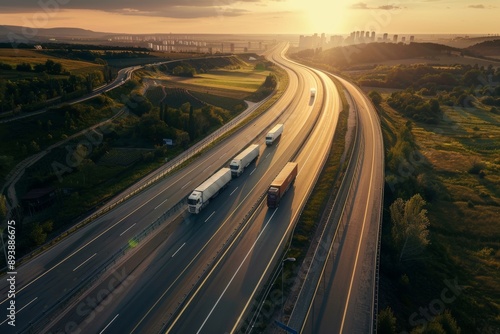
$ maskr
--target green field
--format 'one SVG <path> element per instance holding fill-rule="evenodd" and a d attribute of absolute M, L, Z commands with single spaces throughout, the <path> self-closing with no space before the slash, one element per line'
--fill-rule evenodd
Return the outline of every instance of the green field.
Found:
<path fill-rule="evenodd" d="M 148 77 L 155 80 L 165 86 L 171 88 L 182 88 L 186 90 L 242 100 L 246 98 L 257 90 L 263 84 L 270 71 L 258 71 L 251 69 L 229 70 L 218 70 L 210 71 L 208 73 L 198 74 L 193 78 L 169 76 L 159 72 L 147 72 Z"/>

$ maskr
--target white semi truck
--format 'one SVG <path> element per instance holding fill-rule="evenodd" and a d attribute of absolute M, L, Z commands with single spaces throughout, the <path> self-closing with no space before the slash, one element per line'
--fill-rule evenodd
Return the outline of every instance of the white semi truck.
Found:
<path fill-rule="evenodd" d="M 199 186 L 192 192 L 188 198 L 188 209 L 190 213 L 198 214 L 209 202 L 210 199 L 215 197 L 221 190 L 225 188 L 232 179 L 231 172 L 230 168 L 222 168 Z"/>
<path fill-rule="evenodd" d="M 230 166 L 231 172 L 233 177 L 239 177 L 244 171 L 247 166 L 259 156 L 259 150 L 260 148 L 258 144 L 253 144 L 240 153 L 231 161 Z"/>
<path fill-rule="evenodd" d="M 266 144 L 267 146 L 271 146 L 281 135 L 283 131 L 283 124 L 277 124 L 270 130 L 266 136 Z"/>
<path fill-rule="evenodd" d="M 311 88 L 310 91 L 310 96 L 311 98 L 315 98 L 316 94 L 316 88 Z"/>

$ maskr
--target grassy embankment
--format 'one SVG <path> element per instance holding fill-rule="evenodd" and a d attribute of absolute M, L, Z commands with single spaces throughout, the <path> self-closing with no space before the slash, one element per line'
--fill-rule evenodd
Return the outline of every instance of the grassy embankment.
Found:
<path fill-rule="evenodd" d="M 441 305 L 452 313 L 463 333 L 493 333 L 500 328 L 500 283 L 498 279 L 500 271 L 500 223 L 498 219 L 500 212 L 500 115 L 491 112 L 479 104 L 472 108 L 454 107 L 443 107 L 444 117 L 438 124 L 413 123 L 384 103 L 379 110 L 382 124 L 388 168 L 386 175 L 385 207 L 381 265 L 380 298 L 380 309 L 390 306 L 397 318 L 397 330 L 420 330 L 435 316 L 442 313 Z M 430 221 L 430 244 L 425 252 L 416 258 L 396 264 L 391 253 L 389 206 L 396 193 L 406 193 L 408 198 L 413 193 L 412 188 L 420 191 L 428 203 L 427 208 Z M 391 166 L 388 155 L 404 154 L 407 147 L 413 148 L 408 153 L 404 164 Z M 455 280 L 463 287 L 461 291 L 450 292 L 448 283 Z M 432 309 L 430 320 L 423 315 L 420 308 Z M 444 301 L 442 292 L 446 290 L 447 295 Z"/>

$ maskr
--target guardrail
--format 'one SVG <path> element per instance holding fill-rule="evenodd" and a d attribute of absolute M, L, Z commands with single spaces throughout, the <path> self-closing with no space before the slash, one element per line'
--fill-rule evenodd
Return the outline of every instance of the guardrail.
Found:
<path fill-rule="evenodd" d="M 67 293 L 48 308 L 34 320 L 29 323 L 20 333 L 38 333 L 43 331 L 53 321 L 55 317 L 59 315 L 58 311 L 62 311 L 90 288 L 111 268 L 117 264 L 119 260 L 123 257 L 132 249 L 136 248 L 137 244 L 148 236 L 171 218 L 184 211 L 187 201 L 183 199 L 159 217 L 147 227 L 133 237 L 127 244 L 122 247 L 97 268 L 89 275 L 81 281 Z"/>

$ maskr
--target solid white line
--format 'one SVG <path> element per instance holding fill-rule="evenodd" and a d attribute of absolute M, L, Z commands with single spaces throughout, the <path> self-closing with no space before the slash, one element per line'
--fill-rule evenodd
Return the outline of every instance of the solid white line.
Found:
<path fill-rule="evenodd" d="M 183 243 L 177 251 L 171 256 L 172 258 L 183 248 L 186 243 Z"/>
<path fill-rule="evenodd" d="M 230 194 L 229 196 L 231 196 L 238 188 L 237 186 Z"/>
<path fill-rule="evenodd" d="M 106 326 L 99 334 L 102 334 L 111 324 L 119 315 L 118 313 Z"/>
<path fill-rule="evenodd" d="M 256 168 L 254 168 L 250 174 L 251 176 L 256 170 Z"/>
<path fill-rule="evenodd" d="M 16 315 L 25 308 L 35 301 L 38 297 L 35 297 L 35 298 L 20 309 L 16 311 Z M 9 320 L 11 319 L 9 318 L 8 318 L 1 323 L 0 322 L 0 326 Z"/>
<path fill-rule="evenodd" d="M 208 320 L 216 307 L 231 284 L 235 277 L 238 273 L 243 265 L 246 261 L 246 260 L 252 252 L 257 243 L 277 211 L 276 208 L 273 213 L 269 219 L 266 223 L 251 247 L 242 261 L 233 275 L 229 282 L 226 286 L 214 305 L 208 315 L 203 322 L 201 326 L 197 332 L 197 334 L 202 330 L 205 324 Z"/>
<path fill-rule="evenodd" d="M 167 199 L 169 198 L 166 199 L 157 206 L 156 205 L 155 210 L 169 200 Z"/>
<path fill-rule="evenodd" d="M 183 189 L 193 181 L 191 181 L 187 182 L 183 187 L 180 188 Z"/>
<path fill-rule="evenodd" d="M 135 223 L 133 224 L 119 235 L 120 236 L 121 236 L 129 230 L 135 225 L 137 224 Z"/>
<path fill-rule="evenodd" d="M 74 267 L 73 272 L 77 270 L 77 269 L 83 265 L 96 255 L 98 253 L 94 253 L 93 255 L 79 265 L 75 268 Z"/>
<path fill-rule="evenodd" d="M 215 210 L 205 221 L 206 222 L 215 214 Z"/>

